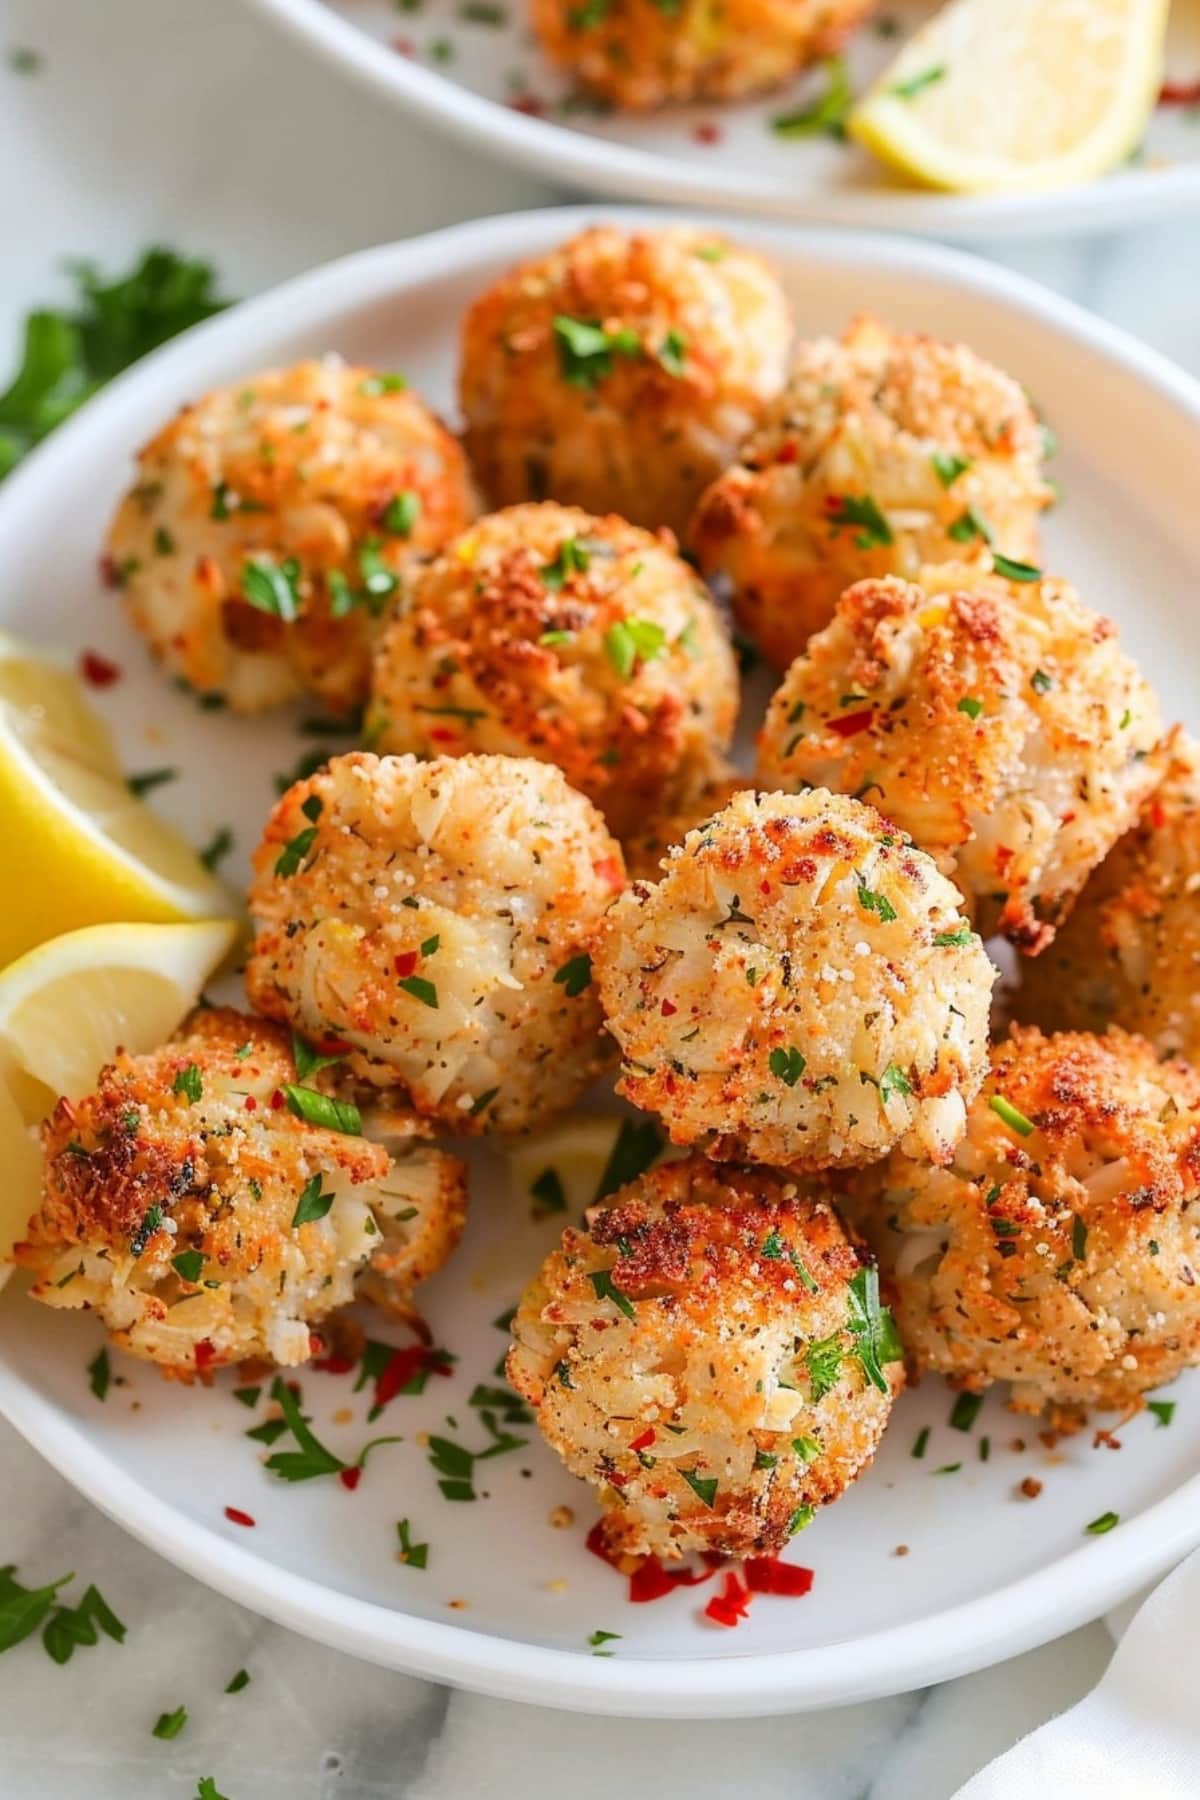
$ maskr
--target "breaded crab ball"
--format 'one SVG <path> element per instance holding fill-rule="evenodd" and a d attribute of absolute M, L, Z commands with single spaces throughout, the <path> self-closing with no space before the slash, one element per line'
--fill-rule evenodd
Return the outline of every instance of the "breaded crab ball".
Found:
<path fill-rule="evenodd" d="M 254 1356 L 296 1366 L 322 1347 L 318 1324 L 361 1293 L 411 1318 L 411 1289 L 445 1261 L 462 1231 L 466 1194 L 463 1164 L 413 1137 L 412 1121 L 380 1120 L 384 1142 L 368 1138 L 354 1106 L 334 1097 L 331 1067 L 299 1076 L 290 1039 L 282 1029 L 228 1009 L 197 1011 L 165 1048 L 141 1057 L 119 1052 L 100 1073 L 94 1093 L 76 1101 L 62 1099 L 44 1127 L 43 1199 L 15 1255 L 34 1274 L 33 1297 L 56 1308 L 95 1310 L 118 1346 L 182 1378 Z"/>
<path fill-rule="evenodd" d="M 574 1473 L 594 1483 L 606 1512 L 604 1535 L 611 1552 L 677 1558 L 693 1549 L 748 1557 L 777 1553 L 820 1505 L 835 1501 L 872 1459 L 904 1376 L 891 1316 L 879 1305 L 877 1277 L 825 1198 L 809 1197 L 783 1176 L 763 1169 L 719 1168 L 694 1155 L 644 1174 L 589 1212 L 584 1230 L 568 1229 L 517 1307 L 507 1368 L 512 1385 L 534 1407 L 542 1434 Z"/>
<path fill-rule="evenodd" d="M 1008 1380 L 1016 1410 L 1135 1407 L 1142 1392 L 1168 1382 L 1200 1356 L 1200 1076 L 1182 1062 L 1160 1062 L 1145 1040 L 1125 1033 L 1048 1035 L 1020 1026 L 999 1048 L 949 1169 L 896 1152 L 887 1163 L 856 1178 L 860 1203 L 852 1209 L 876 1248 L 907 1353 L 918 1370 L 941 1372 L 971 1392 Z"/>
<path fill-rule="evenodd" d="M 728 462 L 783 383 L 791 334 L 790 314 L 780 284 L 764 260 L 714 234 L 684 227 L 635 233 L 599 225 L 504 276 L 475 301 L 465 320 L 459 384 L 467 450 L 484 492 L 494 505 L 549 498 L 682 533 L 700 492 Z"/>
<path fill-rule="evenodd" d="M 1031 954 L 1045 948 L 1091 871 L 1129 827 L 1163 773 L 1162 724 L 1155 694 L 1118 642 L 1115 625 L 1084 607 L 1072 586 L 1054 578 L 1014 585 L 967 566 L 943 565 L 926 571 L 920 586 L 889 578 L 859 582 L 842 597 L 833 621 L 792 665 L 772 701 L 760 738 L 759 785 L 791 791 L 817 785 L 868 797 L 939 862 L 960 887 L 985 934 L 998 930 Z"/>
<path fill-rule="evenodd" d="M 317 1042 L 336 1042 L 349 1075 L 376 1088 L 398 1090 L 422 1117 L 458 1133 L 531 1130 L 574 1101 L 602 1061 L 599 1007 L 589 958 L 605 908 L 625 882 L 621 851 L 592 804 L 569 787 L 558 768 L 530 760 L 476 755 L 430 761 L 356 753 L 336 758 L 279 800 L 255 856 L 250 905 L 258 928 L 245 973 L 251 1005 Z"/>
<path fill-rule="evenodd" d="M 731 100 L 775 87 L 816 59 L 834 55 L 850 32 L 874 9 L 875 0 L 727 0 L 717 9 L 706 0 L 683 0 L 667 5 L 651 0 L 534 0 L 532 19 L 537 39 L 549 60 L 576 78 L 582 86 L 620 109 L 641 110 L 692 100 Z"/>
<path fill-rule="evenodd" d="M 595 801 L 618 836 L 634 829 L 650 809 L 674 802 L 730 743 L 738 706 L 738 678 L 733 649 L 707 589 L 666 539 L 620 521 L 545 502 L 513 507 L 480 520 L 418 574 L 383 633 L 375 658 L 366 736 L 374 749 L 432 755 L 476 751 L 535 757 L 560 766 L 572 785 Z"/>
<path fill-rule="evenodd" d="M 875 318 L 856 319 L 840 340 L 825 337 L 801 345 L 786 388 L 732 465 L 702 496 L 688 537 L 706 576 L 723 575 L 731 584 L 737 621 L 776 665 L 784 668 L 829 620 L 842 590 L 861 578 L 891 574 L 914 579 L 922 564 L 968 558 L 988 563 L 992 549 L 1022 563 L 1036 557 L 1038 516 L 1054 496 L 1043 475 L 1043 432 L 1018 383 L 964 346 L 894 331 Z"/>
<path fill-rule="evenodd" d="M 1179 1057 L 1200 1064 L 1200 745 L 1177 733 L 1166 778 L 1143 807 L 1136 823 L 1094 872 L 1046 955 L 1024 968 L 1016 1008 L 1022 1019 L 1049 1029 L 1104 1029 L 1112 1022 L 1147 1037 L 1160 1057 Z"/>
<path fill-rule="evenodd" d="M 128 614 L 168 672 L 203 695 L 220 697 L 239 712 L 257 712 L 309 692 L 330 709 L 349 712 L 366 698 L 372 638 L 415 553 L 435 549 L 467 523 L 476 509 L 465 460 L 457 441 L 399 378 L 330 358 L 262 373 L 186 406 L 140 453 L 136 483 L 125 496 L 110 527 L 103 568 L 121 591 Z"/>
<path fill-rule="evenodd" d="M 635 882 L 610 910 L 595 961 L 606 1023 L 623 1053 L 619 1091 L 635 1105 L 659 1114 L 676 1144 L 702 1147 L 713 1158 L 809 1169 L 866 1164 L 901 1142 L 938 1160 L 949 1159 L 986 1064 L 989 997 L 996 972 L 959 911 L 959 896 L 927 855 L 916 849 L 869 805 L 817 790 L 797 796 L 741 794 L 667 856 L 659 883 Z"/>

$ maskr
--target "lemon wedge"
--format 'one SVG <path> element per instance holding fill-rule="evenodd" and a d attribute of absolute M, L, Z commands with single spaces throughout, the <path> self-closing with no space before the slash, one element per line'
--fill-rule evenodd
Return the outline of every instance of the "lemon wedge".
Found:
<path fill-rule="evenodd" d="M 9 1270 L 8 1255 L 39 1201 L 41 1157 L 31 1129 L 63 1095 L 77 1099 L 90 1089 L 101 1066 L 120 1045 L 137 1054 L 157 1047 L 169 1037 L 195 1003 L 205 983 L 231 950 L 239 934 L 233 920 L 178 924 L 103 924 L 75 931 L 41 944 L 0 973 L 0 1156 L 5 1176 L 0 1188 L 0 1286 Z"/>
<path fill-rule="evenodd" d="M 118 920 L 172 921 L 210 917 L 232 910 L 228 892 L 207 872 L 191 847 L 129 792 L 108 729 L 87 704 L 73 675 L 6 635 L 0 636 L 0 965 L 60 933 L 85 925 Z"/>
<path fill-rule="evenodd" d="M 952 0 L 902 48 L 901 52 L 848 117 L 849 133 L 891 165 L 926 185 L 958 192 L 1048 189 L 1091 180 L 1113 168 L 1136 148 L 1161 83 L 1167 0 Z"/>

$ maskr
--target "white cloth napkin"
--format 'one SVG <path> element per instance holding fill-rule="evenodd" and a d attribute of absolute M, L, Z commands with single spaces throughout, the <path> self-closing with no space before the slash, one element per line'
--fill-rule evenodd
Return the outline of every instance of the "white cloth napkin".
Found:
<path fill-rule="evenodd" d="M 1200 1792 L 1200 1691 L 1197 1680 L 1200 1646 L 1200 1551 L 1196 1551 L 1156 1588 L 1126 1627 L 1102 1680 L 1084 1700 L 1030 1734 L 964 1784 L 954 1800 L 1196 1800 Z"/>

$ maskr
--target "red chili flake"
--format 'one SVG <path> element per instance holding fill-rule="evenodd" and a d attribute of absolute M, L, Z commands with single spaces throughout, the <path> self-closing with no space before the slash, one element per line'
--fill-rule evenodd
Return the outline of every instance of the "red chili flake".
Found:
<path fill-rule="evenodd" d="M 843 738 L 850 738 L 869 728 L 875 716 L 874 708 L 869 708 L 842 715 L 828 721 L 828 729 L 834 734 Z"/>
<path fill-rule="evenodd" d="M 613 887 L 622 886 L 624 877 L 622 867 L 616 858 L 609 857 L 593 862 L 593 870 L 597 879 Z"/>
<path fill-rule="evenodd" d="M 1178 105 L 1187 106 L 1200 105 L 1200 79 L 1187 82 L 1166 81 L 1159 92 L 1158 105 Z"/>
<path fill-rule="evenodd" d="M 638 1437 L 632 1441 L 629 1447 L 632 1451 L 636 1452 L 646 1449 L 656 1441 L 656 1433 L 654 1427 L 649 1427 Z"/>
<path fill-rule="evenodd" d="M 1161 829 L 1166 823 L 1166 812 L 1165 808 L 1160 800 L 1155 800 L 1152 804 L 1150 810 L 1150 820 L 1154 829 Z"/>
<path fill-rule="evenodd" d="M 627 1476 L 615 1471 L 609 1471 L 606 1478 L 614 1486 L 619 1489 L 624 1488 L 627 1484 Z"/>
<path fill-rule="evenodd" d="M 111 589 L 118 589 L 121 584 L 120 572 L 116 559 L 110 554 L 106 553 L 101 555 L 98 561 L 99 574 L 103 585 Z"/>
<path fill-rule="evenodd" d="M 257 1110 L 258 1101 L 253 1095 L 246 1095 L 243 1104 L 243 1109 L 249 1112 L 253 1112 Z"/>
<path fill-rule="evenodd" d="M 330 1038 L 315 1039 L 315 1046 L 321 1055 L 341 1056 L 349 1053 L 353 1047 L 349 1042 Z"/>
<path fill-rule="evenodd" d="M 396 1349 L 385 1364 L 376 1382 L 373 1404 L 375 1408 L 384 1406 L 405 1388 L 420 1370 L 424 1369 L 448 1377 L 452 1372 L 451 1366 L 441 1361 L 433 1351 L 421 1344 Z"/>
<path fill-rule="evenodd" d="M 617 1567 L 616 1558 L 609 1548 L 604 1533 L 603 1520 L 597 1520 L 590 1529 L 585 1540 L 587 1550 L 612 1567 Z"/>
<path fill-rule="evenodd" d="M 744 1573 L 749 1589 L 753 1592 L 766 1593 L 794 1597 L 806 1595 L 812 1588 L 814 1577 L 812 1569 L 785 1563 L 774 1557 L 748 1559 L 744 1565 Z"/>
<path fill-rule="evenodd" d="M 229 1521 L 247 1528 L 255 1527 L 256 1521 L 252 1516 L 240 1509 L 227 1505 L 224 1509 L 224 1515 Z"/>
<path fill-rule="evenodd" d="M 391 40 L 391 46 L 396 53 L 406 57 L 413 57 L 416 53 L 414 44 L 412 40 L 404 37 L 397 37 Z"/>
<path fill-rule="evenodd" d="M 720 126 L 710 121 L 703 121 L 693 127 L 692 134 L 694 141 L 707 146 L 717 144 L 721 139 L 723 134 Z"/>
<path fill-rule="evenodd" d="M 82 678 L 91 686 L 98 689 L 105 689 L 111 687 L 121 678 L 122 670 L 120 666 L 98 652 L 91 650 L 86 650 L 80 653 L 79 665 Z"/>
<path fill-rule="evenodd" d="M 794 464 L 798 459 L 798 444 L 794 441 L 787 441 L 780 448 L 775 459 L 777 464 Z"/>
<path fill-rule="evenodd" d="M 271 1110 L 277 1111 L 283 1108 L 286 1104 L 286 1100 L 282 1090 L 277 1088 L 273 1091 L 269 1102 Z"/>
<path fill-rule="evenodd" d="M 512 98 L 508 103 L 511 109 L 526 116 L 537 118 L 541 118 L 546 115 L 547 107 L 545 102 L 531 93 L 523 93 Z"/>
<path fill-rule="evenodd" d="M 418 951 L 409 951 L 393 957 L 393 965 L 395 973 L 401 979 L 408 978 L 415 972 L 419 958 Z"/>
<path fill-rule="evenodd" d="M 354 1491 L 358 1487 L 362 1472 L 361 1467 L 352 1466 L 340 1470 L 338 1478 L 343 1487 L 350 1491 Z"/>
<path fill-rule="evenodd" d="M 748 1615 L 751 1598 L 751 1590 L 741 1582 L 735 1573 L 731 1572 L 725 1576 L 722 1592 L 711 1599 L 704 1610 L 705 1616 L 725 1627 L 734 1628 Z"/>
<path fill-rule="evenodd" d="M 314 1360 L 311 1365 L 312 1369 L 336 1375 L 344 1375 L 353 1371 L 357 1366 L 356 1358 L 334 1353 L 325 1357 Z"/>
<path fill-rule="evenodd" d="M 675 1015 L 678 1009 L 670 1000 L 664 997 L 661 1003 L 661 1016 L 668 1017 Z"/>
<path fill-rule="evenodd" d="M 202 1339 L 196 1345 L 194 1354 L 195 1366 L 198 1371 L 207 1368 L 215 1361 L 217 1354 L 215 1347 L 209 1339 Z"/>
<path fill-rule="evenodd" d="M 432 741 L 449 744 L 457 742 L 459 734 L 450 727 L 432 727 L 428 734 Z"/>

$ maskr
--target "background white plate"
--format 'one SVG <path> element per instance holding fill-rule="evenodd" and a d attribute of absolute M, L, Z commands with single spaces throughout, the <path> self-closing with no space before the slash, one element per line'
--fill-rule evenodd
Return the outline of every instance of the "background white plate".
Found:
<path fill-rule="evenodd" d="M 907 1689 L 1001 1658 L 1098 1615 L 1200 1540 L 1200 1376 L 1184 1378 L 1173 1428 L 1136 1418 L 1117 1455 L 1081 1436 L 1050 1451 L 992 1395 L 970 1437 L 949 1429 L 950 1393 L 937 1381 L 902 1397 L 875 1468 L 790 1553 L 817 1571 L 813 1593 L 800 1601 L 763 1597 L 733 1634 L 703 1622 L 704 1587 L 633 1608 L 618 1577 L 583 1549 L 592 1501 L 529 1432 L 528 1448 L 482 1466 L 488 1498 L 455 1507 L 442 1501 L 417 1434 L 459 1420 L 449 1435 L 480 1448 L 485 1439 L 465 1400 L 473 1383 L 488 1379 L 506 1341 L 491 1322 L 510 1305 L 556 1225 L 531 1226 L 508 1203 L 502 1161 L 479 1152 L 468 1241 L 425 1295 L 435 1333 L 460 1359 L 453 1379 L 432 1378 L 422 1398 L 398 1398 L 371 1429 L 347 1379 L 303 1372 L 304 1401 L 322 1438 L 351 1457 L 375 1430 L 404 1432 L 406 1443 L 379 1449 L 354 1494 L 329 1479 L 289 1488 L 263 1472 L 227 1373 L 210 1389 L 183 1390 L 126 1361 L 104 1405 L 92 1398 L 84 1371 L 101 1338 L 93 1324 L 30 1306 L 13 1282 L 0 1299 L 0 1409 L 84 1494 L 154 1548 L 234 1598 L 331 1644 L 389 1664 L 507 1696 L 606 1711 L 707 1717 L 795 1710 Z M 179 763 L 185 778 L 154 795 L 199 843 L 230 822 L 238 843 L 229 871 L 238 881 L 273 796 L 272 778 L 311 744 L 288 718 L 252 722 L 199 711 L 155 673 L 94 573 L 106 514 L 128 476 L 130 453 L 182 399 L 267 365 L 330 349 L 405 372 L 434 403 L 451 406 L 456 323 L 467 302 L 503 268 L 600 216 L 634 221 L 639 214 L 578 209 L 493 220 L 353 257 L 290 283 L 170 345 L 94 401 L 0 490 L 0 623 L 41 643 L 100 649 L 123 665 L 124 679 L 98 699 L 118 731 L 130 770 Z M 1200 657 L 1195 471 L 1200 459 L 1200 388 L 1151 351 L 1019 278 L 937 248 L 760 226 L 738 233 L 778 262 L 804 332 L 834 328 L 867 301 L 901 325 L 960 335 L 1019 375 L 1060 434 L 1064 504 L 1048 526 L 1048 561 L 1115 617 L 1162 692 L 1166 712 L 1197 719 L 1193 688 Z M 394 1521 L 405 1515 L 432 1551 L 425 1572 L 396 1563 Z M 592 1658 L 586 1640 L 597 1627 L 622 1634 L 611 1659 Z M 1107 1537 L 1085 1537 L 1084 1524 L 1110 1508 L 1123 1520 Z M 1015 1484 L 1031 1473 L 1046 1483 L 1036 1503 L 1016 1499 Z M 575 1508 L 575 1527 L 555 1530 L 548 1515 L 561 1502 Z M 254 1516 L 253 1531 L 225 1521 L 227 1504 Z M 932 1435 L 923 1461 L 910 1452 L 922 1424 Z"/>
<path fill-rule="evenodd" d="M 822 137 L 786 141 L 770 131 L 770 121 L 820 91 L 821 75 L 806 76 L 765 98 L 733 106 L 691 106 L 649 115 L 601 115 L 565 100 L 568 87 L 541 57 L 526 25 L 526 0 L 494 0 L 504 14 L 501 25 L 472 22 L 469 0 L 250 0 L 334 65 L 469 142 L 548 177 L 585 190 L 648 200 L 686 202 L 819 222 L 970 238 L 1100 229 L 1200 207 L 1200 130 L 1194 109 L 1159 108 L 1136 162 L 1097 183 L 1043 194 L 953 196 L 908 188 L 863 150 Z M 1200 0 L 1173 0 L 1169 33 L 1168 73 L 1181 82 L 1200 78 Z M 883 40 L 869 23 L 847 47 L 856 92 L 894 53 L 898 39 Z M 881 0 L 880 15 L 907 33 L 936 9 L 935 0 Z M 533 103 L 539 117 L 515 108 Z M 709 142 L 707 128 L 715 125 L 720 137 Z"/>

